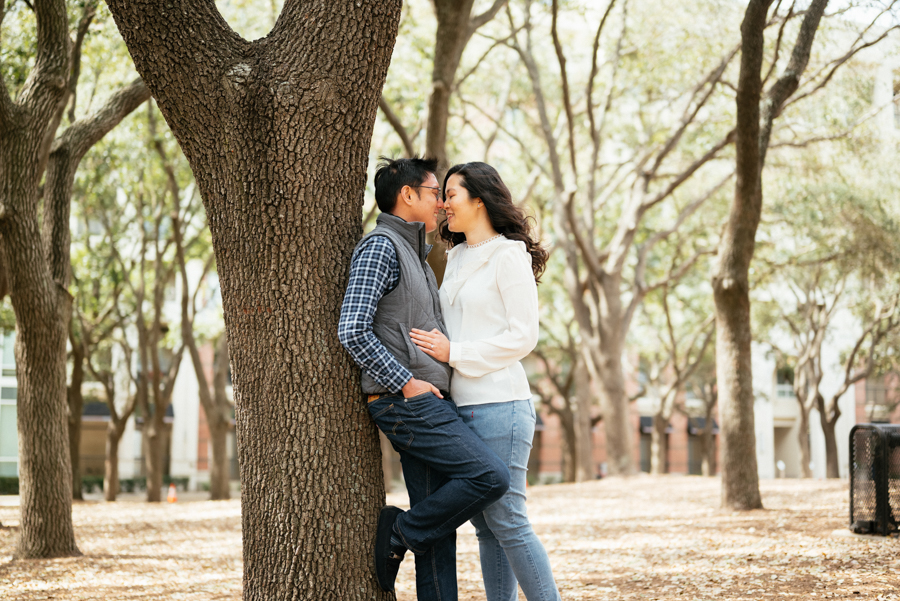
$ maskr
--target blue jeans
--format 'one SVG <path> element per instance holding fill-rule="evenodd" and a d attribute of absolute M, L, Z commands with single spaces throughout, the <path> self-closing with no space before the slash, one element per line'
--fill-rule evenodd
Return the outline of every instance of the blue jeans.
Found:
<path fill-rule="evenodd" d="M 534 532 L 526 514 L 525 501 L 527 463 L 532 446 L 536 417 L 532 400 L 514 401 L 459 407 L 458 412 L 463 421 L 509 466 L 511 477 L 509 490 L 500 500 L 472 519 L 478 540 L 487 601 L 514 601 L 518 599 L 517 582 L 529 601 L 559 601 L 560 597 L 551 569 L 547 553 Z"/>
<path fill-rule="evenodd" d="M 415 555 L 417 594 L 418 601 L 457 601 L 457 589 L 455 551 L 456 529 L 503 496 L 509 487 L 509 471 L 505 463 L 459 419 L 455 405 L 449 398 L 441 399 L 429 392 L 409 399 L 404 399 L 401 395 L 382 398 L 369 403 L 368 408 L 376 424 L 400 454 L 404 476 L 410 499 L 410 509 L 399 516 L 396 526 L 404 543 Z"/>

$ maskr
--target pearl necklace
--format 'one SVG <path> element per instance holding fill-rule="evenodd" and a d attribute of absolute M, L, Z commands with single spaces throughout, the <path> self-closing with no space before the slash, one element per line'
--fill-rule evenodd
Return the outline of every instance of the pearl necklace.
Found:
<path fill-rule="evenodd" d="M 477 248 L 485 245 L 492 241 L 497 239 L 503 236 L 503 234 L 498 234 L 494 236 L 476 244 L 467 244 L 467 248 L 472 249 Z"/>

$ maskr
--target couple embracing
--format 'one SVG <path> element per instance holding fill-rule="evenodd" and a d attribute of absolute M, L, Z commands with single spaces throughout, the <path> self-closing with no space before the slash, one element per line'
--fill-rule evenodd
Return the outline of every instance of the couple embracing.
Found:
<path fill-rule="evenodd" d="M 383 161 L 375 175 L 375 196 L 380 212 L 375 229 L 361 240 L 354 252 L 339 327 L 339 339 L 362 370 L 362 385 L 373 420 L 399 453 L 411 506 L 407 512 L 387 505 L 380 512 L 374 551 L 375 571 L 381 589 L 392 592 L 401 561 L 409 550 L 415 557 L 417 597 L 420 601 L 457 601 L 456 529 L 469 519 L 476 528 L 487 601 L 518 600 L 518 583 L 529 601 L 556 601 L 560 599 L 546 551 L 532 530 L 525 511 L 526 468 L 536 421 L 528 380 L 520 361 L 534 349 L 538 336 L 537 282 L 548 256 L 533 235 L 525 217 L 495 169 L 478 161 L 451 167 L 441 188 L 435 176 L 436 161 L 413 158 Z M 440 290 L 426 258 L 431 248 L 425 235 L 436 229 L 440 210 L 447 214 L 439 235 L 450 246 L 444 280 Z"/>

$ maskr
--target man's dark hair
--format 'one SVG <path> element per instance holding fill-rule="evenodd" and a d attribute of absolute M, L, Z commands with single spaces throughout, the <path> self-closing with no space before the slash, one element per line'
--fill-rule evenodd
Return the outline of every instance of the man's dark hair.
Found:
<path fill-rule="evenodd" d="M 398 195 L 404 186 L 414 187 L 423 184 L 429 175 L 436 172 L 438 162 L 434 159 L 414 157 L 410 158 L 391 159 L 381 156 L 374 178 L 375 190 L 375 200 L 381 212 L 390 213 L 394 210 Z"/>

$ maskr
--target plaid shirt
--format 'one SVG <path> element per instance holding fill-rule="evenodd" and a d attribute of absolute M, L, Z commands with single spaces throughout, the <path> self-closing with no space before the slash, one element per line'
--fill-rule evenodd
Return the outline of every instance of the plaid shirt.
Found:
<path fill-rule="evenodd" d="M 351 266 L 349 281 L 342 307 L 338 330 L 339 339 L 354 361 L 376 381 L 391 392 L 399 392 L 412 377 L 411 372 L 401 364 L 384 346 L 373 333 L 373 322 L 379 300 L 396 287 L 400 278 L 399 262 L 392 242 L 384 236 L 372 236 L 359 251 Z"/>

